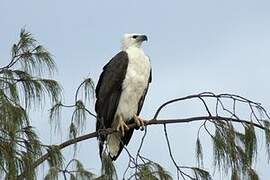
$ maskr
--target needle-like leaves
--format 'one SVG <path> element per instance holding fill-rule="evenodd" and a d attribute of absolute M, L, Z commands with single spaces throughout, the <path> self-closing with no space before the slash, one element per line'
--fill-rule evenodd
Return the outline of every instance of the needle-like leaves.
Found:
<path fill-rule="evenodd" d="M 197 161 L 197 163 L 199 167 L 202 166 L 203 166 L 203 152 L 201 143 L 199 137 L 197 137 L 195 149 Z"/>
<path fill-rule="evenodd" d="M 58 83 L 54 80 L 43 77 L 44 73 L 52 74 L 55 69 L 55 64 L 49 52 L 36 41 L 29 32 L 22 30 L 20 34 L 20 38 L 19 42 L 13 45 L 11 52 L 11 59 L 8 65 L 0 67 L 0 152 L 0 173 L 5 175 L 1 177 L 8 179 L 16 179 L 19 174 L 24 173 L 24 177 L 27 179 L 35 179 L 36 170 L 32 168 L 32 164 L 42 155 L 43 147 L 37 135 L 32 127 L 28 114 L 29 108 L 34 107 L 37 105 L 42 105 L 46 96 L 50 97 L 52 103 L 59 102 L 61 95 L 61 89 Z M 55 159 L 54 163 L 60 159 Z"/>
<path fill-rule="evenodd" d="M 138 167 L 137 172 L 130 177 L 130 179 L 134 179 L 145 180 L 171 180 L 173 179 L 169 172 L 164 169 L 161 165 L 152 161 L 148 161 L 148 162 L 141 164 L 138 165 Z"/>

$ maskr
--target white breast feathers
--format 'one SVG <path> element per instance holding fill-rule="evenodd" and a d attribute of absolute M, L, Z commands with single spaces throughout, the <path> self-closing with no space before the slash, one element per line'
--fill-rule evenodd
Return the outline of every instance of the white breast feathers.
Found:
<path fill-rule="evenodd" d="M 125 78 L 122 87 L 122 92 L 116 113 L 117 114 L 121 113 L 122 114 L 125 121 L 126 121 L 130 120 L 133 116 L 133 115 L 137 113 L 139 101 L 148 85 L 148 83 L 150 72 L 150 65 L 149 58 L 146 56 L 141 48 L 133 47 L 129 47 L 126 51 L 128 55 L 129 61 Z"/>

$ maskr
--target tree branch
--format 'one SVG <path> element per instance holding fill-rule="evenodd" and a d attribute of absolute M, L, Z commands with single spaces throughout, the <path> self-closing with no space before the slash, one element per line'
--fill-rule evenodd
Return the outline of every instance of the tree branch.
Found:
<path fill-rule="evenodd" d="M 216 121 L 223 121 L 230 122 L 243 123 L 247 124 L 252 125 L 260 129 L 265 130 L 265 129 L 266 128 L 259 124 L 251 122 L 251 121 L 233 118 L 224 117 L 218 116 L 197 116 L 199 117 L 194 117 L 178 119 L 163 119 L 157 120 L 153 119 L 148 121 L 143 121 L 145 122 L 145 126 L 156 125 L 174 124 L 179 123 L 187 123 L 201 121 L 209 120 Z M 77 143 L 83 141 L 97 137 L 101 134 L 110 134 L 118 131 L 111 129 L 113 128 L 108 128 L 106 129 L 102 129 L 98 131 L 86 134 L 66 141 L 56 146 L 61 150 L 69 146 Z M 49 158 L 49 153 L 45 153 L 45 154 L 35 161 L 34 165 L 33 163 L 33 168 L 37 167 Z M 133 123 L 127 126 L 131 129 L 137 127 L 136 123 Z M 20 179 L 24 177 L 24 172 L 17 177 Z"/>

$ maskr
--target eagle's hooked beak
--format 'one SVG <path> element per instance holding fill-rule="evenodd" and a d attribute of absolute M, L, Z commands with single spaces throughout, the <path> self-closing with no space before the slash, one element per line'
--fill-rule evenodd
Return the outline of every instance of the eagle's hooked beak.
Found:
<path fill-rule="evenodd" d="M 146 35 L 141 35 L 137 37 L 137 40 L 143 42 L 144 41 L 148 41 L 148 39 Z"/>

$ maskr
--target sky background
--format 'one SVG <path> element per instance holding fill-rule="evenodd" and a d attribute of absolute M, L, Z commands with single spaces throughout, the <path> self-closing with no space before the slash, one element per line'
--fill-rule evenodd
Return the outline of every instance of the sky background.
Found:
<path fill-rule="evenodd" d="M 197 0 L 183 1 L 179 0 L 155 1 L 151 0 L 123 1 L 93 1 L 49 0 L 45 1 L 29 0 L 20 1 L 10 0 L 0 0 L 0 65 L 6 64 L 10 58 L 10 50 L 13 43 L 17 42 L 20 29 L 25 28 L 33 34 L 35 38 L 52 53 L 58 67 L 58 72 L 53 78 L 57 79 L 63 86 L 66 104 L 72 103 L 75 90 L 80 82 L 87 77 L 91 77 L 96 83 L 105 63 L 120 50 L 120 40 L 125 32 L 135 32 L 147 34 L 149 41 L 144 44 L 145 53 L 150 56 L 153 72 L 153 80 L 141 114 L 145 119 L 150 119 L 159 105 L 165 101 L 173 98 L 206 91 L 211 91 L 215 93 L 229 93 L 238 94 L 263 104 L 270 111 L 270 86 L 269 82 L 270 52 L 270 1 L 256 0 L 229 0 L 225 1 L 209 0 L 201 1 Z M 182 165 L 195 165 L 194 147 L 198 124 L 177 124 L 169 126 L 169 134 L 177 162 Z M 171 173 L 175 172 L 172 162 L 168 160 L 168 155 L 161 126 L 149 127 L 149 132 L 142 153 L 165 166 Z M 51 135 L 47 115 L 48 111 L 46 109 L 41 113 L 34 113 L 33 122 L 44 143 L 58 143 L 68 138 L 67 126 L 70 116 L 64 115 L 62 121 L 62 135 Z M 82 160 L 86 168 L 98 173 L 100 168 L 97 144 L 94 138 L 79 145 L 78 157 Z M 160 115 L 164 118 L 173 118 L 201 114 L 201 105 L 185 103 L 186 104 L 170 107 Z M 265 151 L 260 149 L 257 163 L 255 167 L 263 180 L 270 177 L 269 165 L 267 164 Z M 205 138 L 204 154 L 206 168 L 212 170 L 212 145 L 209 139 Z M 137 131 L 128 147 L 131 152 L 136 152 L 142 132 Z M 121 173 L 127 161 L 127 156 L 123 154 L 115 164 Z M 89 118 L 85 132 L 93 131 L 96 120 Z M 214 179 L 224 180 L 229 178 L 216 174 Z M 64 151 L 68 155 L 72 154 L 72 149 Z M 260 143 L 259 148 L 263 149 L 264 145 Z"/>

